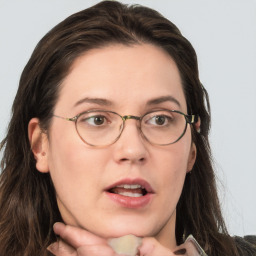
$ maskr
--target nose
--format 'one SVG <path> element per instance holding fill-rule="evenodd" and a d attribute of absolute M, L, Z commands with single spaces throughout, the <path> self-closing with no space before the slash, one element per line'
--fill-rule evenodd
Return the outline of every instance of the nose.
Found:
<path fill-rule="evenodd" d="M 148 142 L 142 137 L 140 129 L 138 127 L 138 122 L 139 121 L 135 120 L 130 119 L 132 120 L 126 120 L 124 128 L 122 133 L 120 137 L 117 142 L 113 144 L 114 150 L 114 157 L 116 162 L 120 163 L 141 164 L 145 163 L 148 158 L 148 150 L 147 146 Z"/>

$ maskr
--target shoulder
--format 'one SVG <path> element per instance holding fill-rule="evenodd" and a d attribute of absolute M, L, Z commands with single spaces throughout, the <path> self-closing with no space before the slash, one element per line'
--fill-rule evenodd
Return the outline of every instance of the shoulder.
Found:
<path fill-rule="evenodd" d="M 256 236 L 251 235 L 247 235 L 249 236 L 241 237 L 235 236 L 234 239 L 236 245 L 240 256 L 256 256 Z"/>

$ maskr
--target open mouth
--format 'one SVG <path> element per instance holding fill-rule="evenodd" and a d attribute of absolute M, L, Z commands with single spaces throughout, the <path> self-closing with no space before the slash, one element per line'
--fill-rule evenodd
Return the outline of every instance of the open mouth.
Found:
<path fill-rule="evenodd" d="M 136 179 L 131 179 L 127 178 L 119 181 L 113 184 L 105 189 L 106 195 L 114 202 L 122 207 L 129 208 L 138 209 L 143 208 L 150 204 L 150 203 L 153 199 L 155 193 L 151 186 L 150 185 L 146 180 L 138 178 Z"/>
<path fill-rule="evenodd" d="M 147 195 L 148 192 L 146 188 L 139 184 L 122 184 L 109 189 L 108 192 L 111 193 L 120 195 L 130 197 L 141 197 Z"/>

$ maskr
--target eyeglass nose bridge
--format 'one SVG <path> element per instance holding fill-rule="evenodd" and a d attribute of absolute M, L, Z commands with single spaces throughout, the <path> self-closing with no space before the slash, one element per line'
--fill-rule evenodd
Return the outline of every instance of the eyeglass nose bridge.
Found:
<path fill-rule="evenodd" d="M 125 121 L 129 119 L 140 120 L 141 120 L 141 117 L 130 115 L 124 115 L 126 116 L 121 116 L 122 120 Z"/>
<path fill-rule="evenodd" d="M 120 131 L 120 133 L 117 139 L 116 138 L 116 142 L 121 136 L 124 130 L 125 125 L 125 121 L 129 119 L 133 119 L 137 121 L 140 121 L 141 121 L 142 117 L 132 115 L 128 115 L 122 116 L 120 114 L 120 116 L 123 121 L 123 122 L 120 128 L 121 128 Z M 141 128 L 141 123 L 139 122 L 137 128 L 139 129 L 140 133 L 144 138 L 145 136 L 142 131 Z"/>

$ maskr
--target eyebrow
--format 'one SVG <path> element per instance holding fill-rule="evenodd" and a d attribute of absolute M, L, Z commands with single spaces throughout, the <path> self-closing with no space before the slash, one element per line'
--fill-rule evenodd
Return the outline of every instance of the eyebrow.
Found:
<path fill-rule="evenodd" d="M 161 96 L 163 97 L 159 97 L 148 101 L 147 104 L 148 105 L 155 105 L 160 104 L 166 102 L 172 102 L 179 106 L 180 108 L 181 106 L 181 105 L 179 101 L 172 96 Z"/>
<path fill-rule="evenodd" d="M 110 101 L 106 99 L 100 98 L 91 98 L 87 97 L 85 98 L 84 98 L 75 103 L 74 107 L 75 105 L 75 107 L 83 103 L 91 103 L 103 106 L 110 106 L 114 104 Z"/>
<path fill-rule="evenodd" d="M 112 106 L 113 104 L 112 102 L 106 99 L 102 98 L 91 98 L 88 97 L 84 98 L 75 103 L 75 107 L 81 104 L 86 103 L 96 104 L 102 106 Z M 177 99 L 176 99 L 172 96 L 161 96 L 163 97 L 158 97 L 150 100 L 145 104 L 149 106 L 151 105 L 155 105 L 160 104 L 166 102 L 173 102 L 178 106 L 180 107 L 181 105 Z"/>

